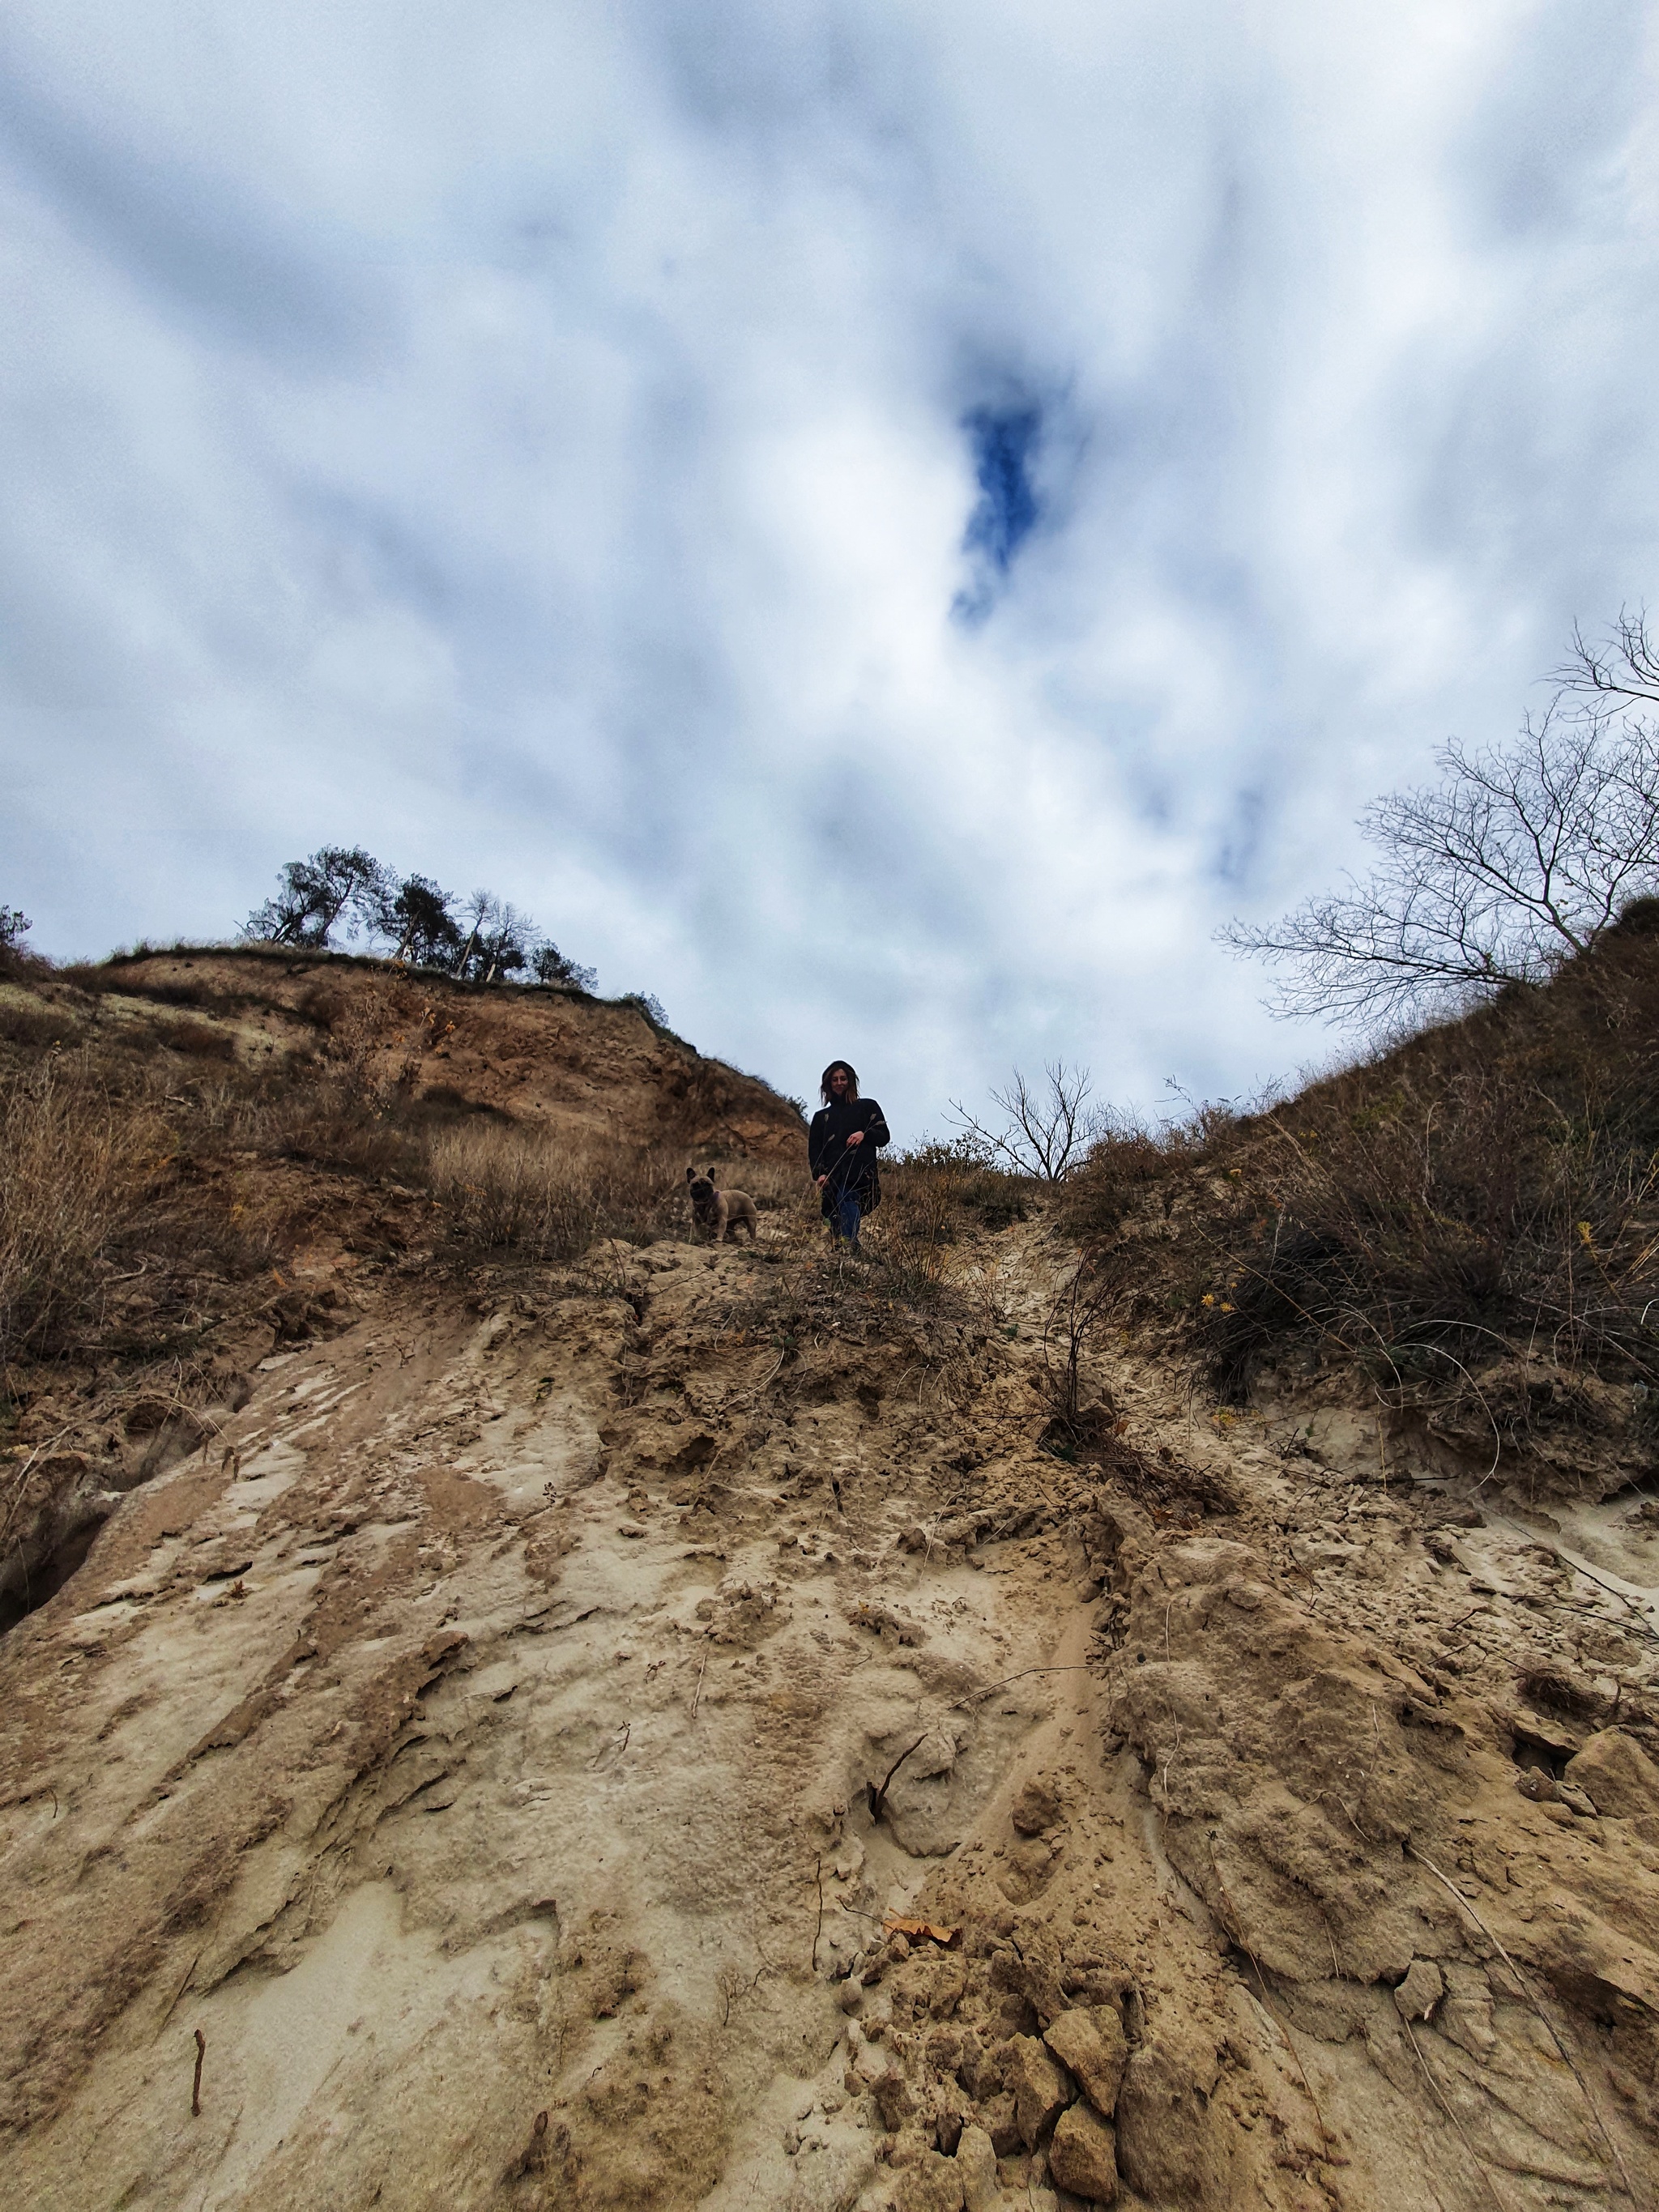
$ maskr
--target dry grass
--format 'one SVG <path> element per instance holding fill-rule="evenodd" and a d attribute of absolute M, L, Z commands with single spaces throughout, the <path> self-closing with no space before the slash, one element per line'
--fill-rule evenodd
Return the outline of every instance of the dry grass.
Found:
<path fill-rule="evenodd" d="M 51 1351 L 70 1328 L 83 1324 L 101 1303 L 111 1251 L 138 1218 L 173 1149 L 168 1130 L 154 1113 L 114 1097 L 84 1062 L 53 1055 L 0 1088 L 0 1374 L 24 1352 Z"/>
<path fill-rule="evenodd" d="M 478 1250 L 559 1262 L 579 1259 L 599 1238 L 613 1237 L 640 1243 L 684 1230 L 684 1170 L 678 1152 L 592 1149 L 578 1154 L 567 1145 L 499 1124 L 477 1122 L 439 1133 L 429 1139 L 426 1172 L 431 1188 L 461 1243 Z"/>
<path fill-rule="evenodd" d="M 1015 1180 L 973 1160 L 957 1146 L 934 1146 L 884 1163 L 881 1177 L 882 1203 L 872 1217 L 863 1241 L 872 1258 L 885 1273 L 890 1292 L 902 1304 L 921 1307 L 937 1302 L 951 1279 L 953 1253 L 974 1229 L 976 1207 L 990 1192 L 1009 1186 Z"/>
<path fill-rule="evenodd" d="M 773 1265 L 753 1277 L 732 1308 L 731 1320 L 776 1344 L 787 1364 L 817 1346 L 880 1341 L 904 1343 L 919 1364 L 941 1375 L 960 1357 L 966 1334 L 995 1325 L 1001 1318 L 987 1291 L 987 1259 L 996 1253 L 985 1225 L 1024 1217 L 1029 1198 L 1019 1181 L 975 1162 L 957 1147 L 940 1146 L 882 1161 L 882 1203 L 863 1223 L 861 1258 L 854 1259 L 830 1243 L 821 1217 L 819 1193 L 797 1170 L 775 1170 L 788 1193 L 787 1241 L 762 1247 L 762 1258 Z M 790 1389 L 793 1366 L 786 1364 L 780 1389 Z"/>

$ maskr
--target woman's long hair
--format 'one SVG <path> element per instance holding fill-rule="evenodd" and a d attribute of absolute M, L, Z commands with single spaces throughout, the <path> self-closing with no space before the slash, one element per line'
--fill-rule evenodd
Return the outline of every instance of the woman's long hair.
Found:
<path fill-rule="evenodd" d="M 856 1072 L 848 1062 L 837 1060 L 825 1067 L 821 1079 L 820 1093 L 822 1101 L 826 1106 L 833 1102 L 834 1096 L 830 1085 L 830 1079 L 837 1070 L 844 1072 L 848 1079 L 847 1097 L 848 1100 L 856 1100 L 860 1095 Z"/>

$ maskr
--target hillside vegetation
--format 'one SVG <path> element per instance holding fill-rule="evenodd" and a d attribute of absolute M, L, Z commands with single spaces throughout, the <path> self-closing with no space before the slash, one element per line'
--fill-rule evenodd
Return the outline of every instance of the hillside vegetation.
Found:
<path fill-rule="evenodd" d="M 1645 901 L 1546 984 L 1510 987 L 1490 1005 L 1432 1027 L 1257 1113 L 1212 1111 L 1164 1133 L 1122 1129 L 1102 1141 L 1067 1190 L 1070 1223 L 1088 1243 L 1115 1320 L 1192 1360 L 1225 1404 L 1348 1395 L 1374 1405 L 1401 1441 L 1437 1439 L 1507 1483 L 1614 1486 L 1651 1471 L 1659 1429 L 1659 903 Z"/>

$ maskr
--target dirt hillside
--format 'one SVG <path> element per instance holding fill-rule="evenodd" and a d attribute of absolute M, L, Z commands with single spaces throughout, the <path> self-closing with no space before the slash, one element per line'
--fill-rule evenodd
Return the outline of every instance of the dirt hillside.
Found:
<path fill-rule="evenodd" d="M 630 2207 L 978 2212 L 1085 2205 L 1449 2212 L 1659 2202 L 1659 1512 L 1642 1474 L 1508 1489 L 1479 1450 L 1397 1431 L 1328 1384 L 1218 1410 L 1178 1362 L 1113 1330 L 1090 1338 L 1079 1406 L 1057 1419 L 1052 1322 L 1076 1258 L 1052 1209 L 934 1170 L 899 1170 L 859 1265 L 825 1254 L 810 1198 L 773 1197 L 751 1247 L 646 1231 L 559 1260 L 445 1244 L 435 1199 L 386 1173 L 379 1152 L 325 1172 L 283 1140 L 234 1170 L 309 1190 L 274 1291 L 161 1317 L 201 1337 L 190 1364 L 138 1365 L 128 1267 L 79 1337 L 14 1370 L 6 1497 L 60 1463 L 85 1510 L 0 1644 L 0 2109 L 9 2202 L 60 2211 Z M 583 1066 L 560 1067 L 540 1000 L 444 1006 L 410 1079 L 380 979 L 180 959 L 138 978 L 184 1000 L 41 983 L 28 1019 L 234 1025 L 237 1065 L 257 1051 L 376 1054 L 376 1099 L 450 1069 L 512 1113 L 671 1119 L 650 1086 L 705 1067 L 629 1012 L 574 1008 Z M 757 1085 L 711 1111 L 710 1133 L 755 1130 L 757 1189 L 793 1109 Z M 208 1149 L 229 1112 L 202 1082 L 174 1182 L 246 1192 Z M 144 1095 L 184 1100 L 186 1037 Z"/>
<path fill-rule="evenodd" d="M 635 1001 L 603 1002 L 571 989 L 467 987 L 423 971 L 405 974 L 380 961 L 248 947 L 140 954 L 61 976 L 0 980 L 0 1036 L 10 1020 L 45 1037 L 55 1025 L 63 1043 L 108 1045 L 127 1036 L 188 1064 L 232 1059 L 245 1068 L 347 1063 L 360 1080 L 397 1085 L 409 1097 L 499 1115 L 577 1144 L 599 1136 L 640 1146 L 668 1143 L 747 1158 L 797 1158 L 804 1137 L 799 1109 L 763 1082 L 708 1058 L 653 1024 Z"/>

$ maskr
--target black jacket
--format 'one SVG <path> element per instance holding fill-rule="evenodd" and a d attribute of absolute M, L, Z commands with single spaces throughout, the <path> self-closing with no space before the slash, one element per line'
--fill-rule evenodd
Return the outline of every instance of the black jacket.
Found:
<path fill-rule="evenodd" d="M 866 1212 L 880 1202 L 877 1148 L 890 1142 L 890 1134 L 878 1103 L 871 1098 L 837 1102 L 821 1109 L 811 1120 L 808 1141 L 810 1170 L 814 1178 L 828 1176 L 822 1194 L 822 1212 L 826 1218 L 830 1218 L 840 1198 L 857 1193 Z M 849 1149 L 845 1139 L 854 1129 L 864 1132 L 864 1143 Z"/>

